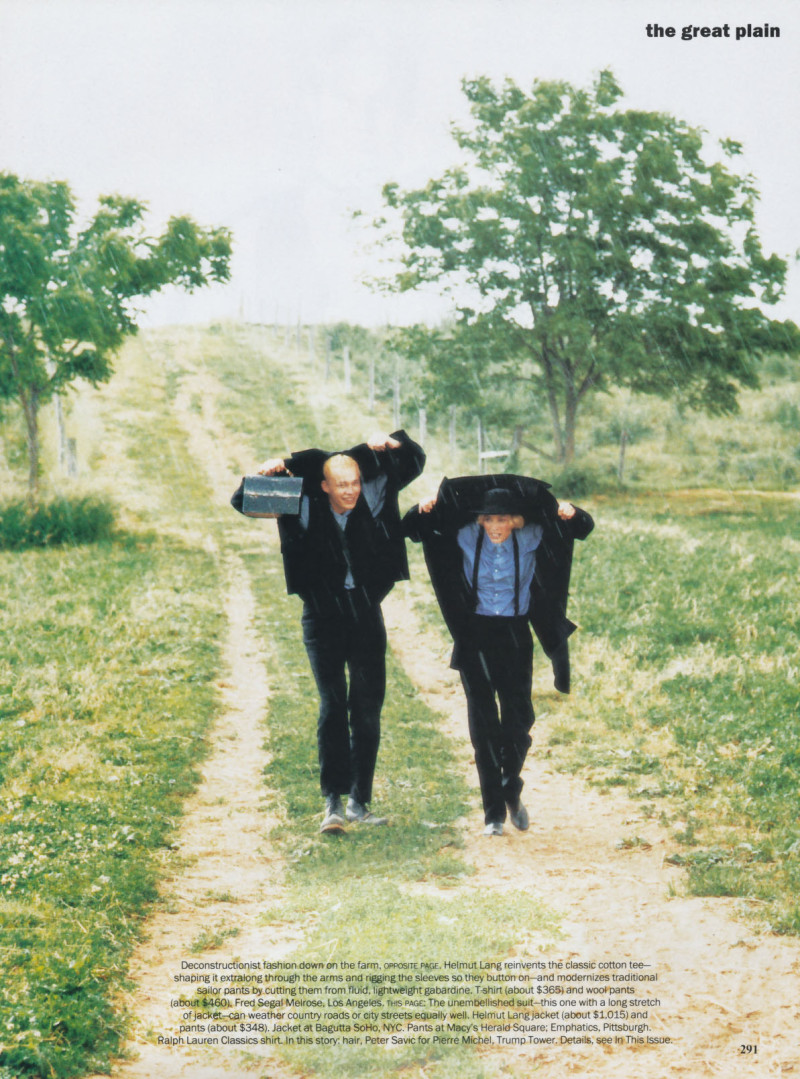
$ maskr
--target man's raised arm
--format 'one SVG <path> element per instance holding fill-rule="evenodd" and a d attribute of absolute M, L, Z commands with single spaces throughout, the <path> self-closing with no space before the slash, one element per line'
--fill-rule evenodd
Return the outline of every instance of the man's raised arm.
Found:
<path fill-rule="evenodd" d="M 347 455 L 353 457 L 359 465 L 364 479 L 368 480 L 386 474 L 397 490 L 404 488 L 422 473 L 426 458 L 425 452 L 420 445 L 412 440 L 403 429 L 390 434 L 376 433 L 365 442 L 346 451 Z"/>

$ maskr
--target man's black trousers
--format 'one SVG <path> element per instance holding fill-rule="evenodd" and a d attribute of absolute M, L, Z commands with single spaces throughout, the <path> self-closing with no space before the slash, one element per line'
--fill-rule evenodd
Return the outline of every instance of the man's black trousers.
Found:
<path fill-rule="evenodd" d="M 337 601 L 320 610 L 307 603 L 304 608 L 302 622 L 304 642 L 319 694 L 318 741 L 321 789 L 324 796 L 349 794 L 361 804 L 369 804 L 380 738 L 380 715 L 385 693 L 385 667 L 386 635 L 380 604 L 369 602 L 363 591 L 343 591 Z"/>
<path fill-rule="evenodd" d="M 534 722 L 534 712 L 531 700 L 533 643 L 529 624 L 526 618 L 510 618 L 473 615 L 466 631 L 459 642 L 459 669 L 467 700 L 469 731 L 474 750 L 486 823 L 505 821 L 507 803 L 514 805 L 519 799 L 523 784 L 520 774 L 531 742 L 530 731 Z"/>

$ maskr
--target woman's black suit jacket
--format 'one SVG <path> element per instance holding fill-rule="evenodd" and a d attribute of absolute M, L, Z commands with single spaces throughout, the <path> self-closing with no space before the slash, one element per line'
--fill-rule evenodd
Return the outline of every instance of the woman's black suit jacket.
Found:
<path fill-rule="evenodd" d="M 550 493 L 549 484 L 533 478 L 504 474 L 444 479 L 440 485 L 436 505 L 429 513 L 421 513 L 416 505 L 403 518 L 403 533 L 416 542 L 421 542 L 431 579 L 443 617 L 454 640 L 451 667 L 459 668 L 459 645 L 475 606 L 475 598 L 464 574 L 462 554 L 457 542 L 458 530 L 473 519 L 487 490 L 500 487 L 513 493 L 526 522 L 542 524 L 543 531 L 526 613 L 540 644 L 552 663 L 555 688 L 568 694 L 570 686 L 568 638 L 576 628 L 566 614 L 574 540 L 585 538 L 595 526 L 591 516 L 579 507 L 571 519 L 559 519 L 557 499 Z"/>

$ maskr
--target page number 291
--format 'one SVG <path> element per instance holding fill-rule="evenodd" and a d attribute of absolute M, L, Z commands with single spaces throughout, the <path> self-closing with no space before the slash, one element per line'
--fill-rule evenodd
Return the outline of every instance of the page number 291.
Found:
<path fill-rule="evenodd" d="M 757 1054 L 758 1050 L 758 1046 L 754 1044 L 742 1044 L 739 1048 L 740 1054 L 747 1055 L 753 1055 Z"/>

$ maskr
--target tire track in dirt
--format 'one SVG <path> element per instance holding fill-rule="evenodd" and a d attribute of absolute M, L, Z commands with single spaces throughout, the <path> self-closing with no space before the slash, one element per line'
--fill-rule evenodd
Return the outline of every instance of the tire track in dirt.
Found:
<path fill-rule="evenodd" d="M 220 960 L 282 957 L 296 946 L 302 935 L 290 927 L 261 924 L 263 907 L 282 897 L 283 865 L 266 838 L 278 819 L 276 800 L 264 786 L 263 774 L 269 758 L 264 746 L 264 722 L 269 694 L 264 648 L 254 629 L 255 603 L 247 572 L 233 545 L 227 543 L 222 563 L 226 586 L 224 599 L 227 629 L 224 653 L 225 678 L 216 683 L 220 699 L 219 716 L 209 738 L 209 750 L 197 789 L 184 805 L 184 816 L 161 888 L 161 908 L 147 921 L 145 941 L 135 950 L 128 973 L 138 988 L 122 1005 L 134 1019 L 131 1039 L 123 1049 L 127 1059 L 114 1067 L 113 1076 L 125 1079 L 224 1079 L 262 1073 L 267 1062 L 271 1079 L 286 1079 L 295 1074 L 275 1061 L 264 1046 L 246 1054 L 233 1050 L 158 1043 L 156 1037 L 177 1038 L 180 1010 L 171 1008 L 170 999 L 193 988 L 173 981 L 184 960 Z M 227 502 L 235 482 L 229 466 L 239 455 L 216 418 L 214 405 L 217 389 L 211 378 L 194 372 L 183 376 L 175 407 L 193 458 L 206 473 L 215 501 Z M 222 948 L 203 951 L 203 938 L 227 941 Z M 200 399 L 200 415 L 191 409 Z M 206 546 L 217 548 L 210 538 Z"/>
<path fill-rule="evenodd" d="M 483 838 L 477 788 L 473 813 L 466 823 L 464 856 L 476 872 L 458 887 L 495 892 L 501 918 L 503 893 L 528 889 L 564 915 L 564 939 L 544 954 L 558 959 L 648 962 L 660 980 L 636 995 L 661 998 L 662 1008 L 652 1012 L 651 1034 L 674 1037 L 675 1044 L 650 1048 L 637 1046 L 489 1049 L 486 1056 L 506 1075 L 560 1079 L 569 1075 L 631 1078 L 750 1076 L 783 1076 L 800 1074 L 800 1017 L 798 983 L 800 944 L 754 932 L 736 917 L 736 901 L 670 897 L 683 875 L 663 863 L 671 842 L 660 826 L 639 816 L 639 807 L 616 790 L 603 795 L 549 768 L 539 729 L 525 770 L 526 798 L 532 820 L 530 832 Z M 131 1049 L 139 1058 L 114 1070 L 119 1079 L 220 1079 L 250 1075 L 268 1065 L 270 1079 L 293 1074 L 268 1057 L 154 1046 L 148 1030 L 169 1034 L 177 1028 L 168 1003 L 174 992 L 173 976 L 202 927 L 238 927 L 236 939 L 208 958 L 285 957 L 302 940 L 302 933 L 287 926 L 258 924 L 263 904 L 281 897 L 282 865 L 264 846 L 276 804 L 263 785 L 263 719 L 268 693 L 263 649 L 252 628 L 252 592 L 234 547 L 242 538 L 232 527 L 226 560 L 229 636 L 226 648 L 228 675 L 220 687 L 223 707 L 199 789 L 187 804 L 178 846 L 188 868 L 167 878 L 163 892 L 170 907 L 149 922 L 149 939 L 137 953 L 130 972 L 140 985 L 129 1005 L 138 1018 Z M 466 778 L 475 787 L 475 772 L 466 729 L 465 708 L 458 676 L 448 670 L 449 651 L 440 635 L 423 627 L 414 612 L 409 588 L 398 586 L 384 605 L 392 649 L 430 706 L 442 715 Z M 195 461 L 207 472 L 215 497 L 227 502 L 240 462 L 241 450 L 217 421 L 214 404 L 220 388 L 211 376 L 195 371 L 183 375 L 177 405 Z M 651 845 L 622 852 L 617 843 L 633 832 Z M 738 1055 L 739 1043 L 759 1044 L 756 1060 Z M 420 883 L 418 889 L 436 893 L 436 887 Z"/>
<path fill-rule="evenodd" d="M 544 954 L 557 960 L 637 962 L 651 964 L 643 973 L 658 973 L 658 982 L 635 984 L 637 998 L 660 998 L 662 1007 L 650 1009 L 650 1035 L 674 1038 L 671 1045 L 517 1047 L 505 1057 L 512 1073 L 562 1079 L 566 1075 L 632 1077 L 788 1076 L 800 1073 L 800 941 L 759 933 L 736 916 L 741 909 L 737 900 L 682 897 L 683 874 L 663 861 L 674 847 L 660 824 L 643 818 L 637 805 L 617 789 L 601 795 L 575 778 L 553 771 L 548 764 L 543 732 L 534 727 L 534 742 L 523 774 L 526 785 L 523 799 L 531 814 L 531 830 L 521 834 L 507 824 L 503 838 L 484 837 L 477 779 L 467 730 L 465 702 L 458 675 L 448 668 L 450 650 L 440 635 L 422 626 L 414 611 L 409 587 L 398 587 L 384 604 L 391 647 L 429 706 L 442 715 L 445 729 L 461 747 L 467 781 L 475 788 L 474 811 L 467 824 L 464 855 L 476 872 L 464 886 L 498 894 L 498 917 L 502 917 L 502 892 L 530 890 L 563 915 L 564 939 Z M 632 833 L 650 845 L 624 850 L 617 845 Z M 740 1054 L 741 1044 L 758 1044 L 757 1057 Z"/>

